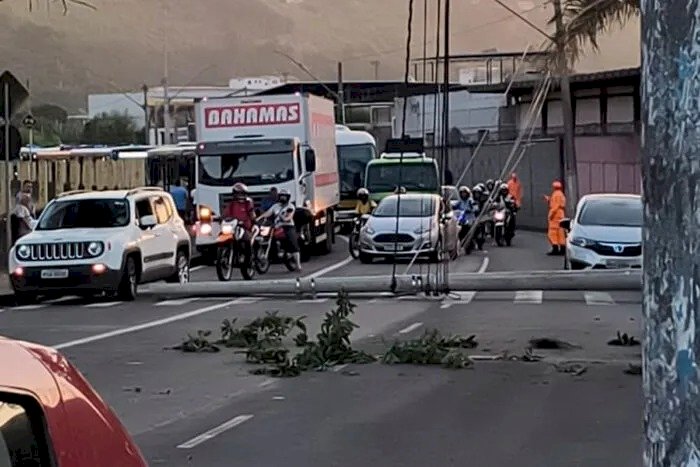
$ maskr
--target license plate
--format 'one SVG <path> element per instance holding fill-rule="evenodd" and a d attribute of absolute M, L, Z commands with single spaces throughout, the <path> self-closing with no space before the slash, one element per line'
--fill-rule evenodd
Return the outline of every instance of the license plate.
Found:
<path fill-rule="evenodd" d="M 41 270 L 41 279 L 60 279 L 67 278 L 69 274 L 67 269 L 51 269 L 47 270 Z"/>
<path fill-rule="evenodd" d="M 606 263 L 609 268 L 628 268 L 632 267 L 632 263 L 623 261 L 609 260 Z"/>

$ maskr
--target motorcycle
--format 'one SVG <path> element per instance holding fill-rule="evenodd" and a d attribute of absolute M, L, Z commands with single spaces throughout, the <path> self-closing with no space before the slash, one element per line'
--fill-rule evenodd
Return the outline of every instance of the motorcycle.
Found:
<path fill-rule="evenodd" d="M 511 223 L 510 212 L 504 203 L 500 203 L 492 210 L 493 233 L 493 237 L 496 243 L 499 247 L 504 245 L 511 246 L 513 235 L 512 229 L 510 227 Z"/>
<path fill-rule="evenodd" d="M 460 219 L 460 229 L 458 235 L 461 244 L 464 244 L 465 254 L 469 255 L 476 248 L 480 250 L 483 249 L 484 240 L 485 242 L 483 223 L 480 223 L 474 228 L 474 226 L 478 219 L 468 220 Z M 473 228 L 474 230 L 470 239 L 466 240 L 464 239 Z"/>
<path fill-rule="evenodd" d="M 222 221 L 220 233 L 217 240 L 218 244 L 216 254 L 216 268 L 217 278 L 221 281 L 232 281 L 233 269 L 238 268 L 242 276 L 246 280 L 252 280 L 255 275 L 255 269 L 252 263 L 251 256 L 248 252 L 249 247 L 246 243 L 245 236 L 245 229 L 238 220 L 234 219 L 229 221 Z"/>
<path fill-rule="evenodd" d="M 349 251 L 352 257 L 355 259 L 359 258 L 360 236 L 360 230 L 365 224 L 369 218 L 369 215 L 366 214 L 356 217 L 353 224 L 353 229 L 349 237 Z"/>
<path fill-rule="evenodd" d="M 271 260 L 274 259 L 284 264 L 288 271 L 292 272 L 296 270 L 296 263 L 291 253 L 289 253 L 283 248 L 285 237 L 284 230 L 280 227 L 275 227 L 267 225 L 259 226 L 259 235 L 256 236 L 254 246 L 254 267 L 258 273 L 263 274 L 268 272 L 271 264 Z"/>

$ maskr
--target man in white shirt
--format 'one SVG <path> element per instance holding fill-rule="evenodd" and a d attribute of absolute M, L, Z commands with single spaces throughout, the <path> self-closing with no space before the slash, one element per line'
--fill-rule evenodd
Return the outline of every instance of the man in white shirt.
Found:
<path fill-rule="evenodd" d="M 16 217 L 18 222 L 17 233 L 17 238 L 20 238 L 32 231 L 32 224 L 33 216 L 30 210 L 31 200 L 31 196 L 21 191 L 18 195 L 19 201 L 13 211 L 14 216 Z"/>
<path fill-rule="evenodd" d="M 295 206 L 290 202 L 291 196 L 287 189 L 283 189 L 278 191 L 278 202 L 274 204 L 266 211 L 260 215 L 258 219 L 274 216 L 274 227 L 283 229 L 286 239 L 286 243 L 285 248 L 288 253 L 291 253 L 295 261 L 297 271 L 301 271 L 301 262 L 297 231 L 294 222 L 294 218 Z"/>

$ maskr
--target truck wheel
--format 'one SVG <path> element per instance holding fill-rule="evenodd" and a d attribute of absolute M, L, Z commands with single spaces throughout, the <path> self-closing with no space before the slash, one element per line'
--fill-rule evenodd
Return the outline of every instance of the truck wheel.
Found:
<path fill-rule="evenodd" d="M 327 254 L 332 251 L 333 243 L 333 229 L 331 219 L 329 215 L 327 215 L 326 220 L 324 231 L 326 236 L 325 240 L 318 245 L 319 251 L 322 254 Z"/>

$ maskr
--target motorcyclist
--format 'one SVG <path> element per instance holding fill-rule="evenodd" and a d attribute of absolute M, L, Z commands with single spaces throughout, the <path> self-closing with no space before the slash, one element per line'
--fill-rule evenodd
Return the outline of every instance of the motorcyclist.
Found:
<path fill-rule="evenodd" d="M 493 179 L 488 179 L 485 183 L 485 192 L 486 196 L 489 196 L 493 191 L 495 187 L 495 183 Z"/>
<path fill-rule="evenodd" d="M 465 186 L 460 186 L 458 191 L 459 195 L 459 200 L 456 209 L 463 213 L 460 219 L 460 223 L 473 223 L 478 212 L 478 204 L 473 200 L 471 191 Z"/>
<path fill-rule="evenodd" d="M 481 210 L 486 200 L 484 193 L 485 187 L 483 183 L 477 183 L 472 189 L 472 197 L 474 201 L 478 206 L 478 209 Z"/>
<path fill-rule="evenodd" d="M 274 216 L 274 228 L 281 228 L 284 232 L 286 241 L 285 250 L 292 255 L 295 261 L 297 271 L 302 271 L 298 236 L 294 222 L 294 218 L 295 206 L 290 202 L 291 198 L 289 191 L 285 189 L 281 189 L 278 193 L 278 202 L 274 204 L 258 218 L 263 219 Z"/>
<path fill-rule="evenodd" d="M 239 221 L 246 231 L 248 236 L 255 222 L 256 218 L 252 199 L 248 197 L 248 189 L 245 184 L 238 182 L 233 185 L 232 190 L 232 200 L 227 206 L 223 213 L 223 218 L 228 221 L 234 219 Z"/>
<path fill-rule="evenodd" d="M 518 209 L 515 199 L 511 196 L 509 187 L 508 187 L 507 183 L 501 183 L 498 189 L 498 192 L 494 201 L 495 204 L 503 203 L 510 213 L 510 219 L 508 228 L 513 232 L 515 231 L 515 213 Z"/>
<path fill-rule="evenodd" d="M 356 204 L 355 211 L 358 216 L 369 214 L 375 209 L 377 205 L 374 201 L 369 199 L 370 193 L 366 188 L 359 188 L 357 194 L 358 200 Z"/>

